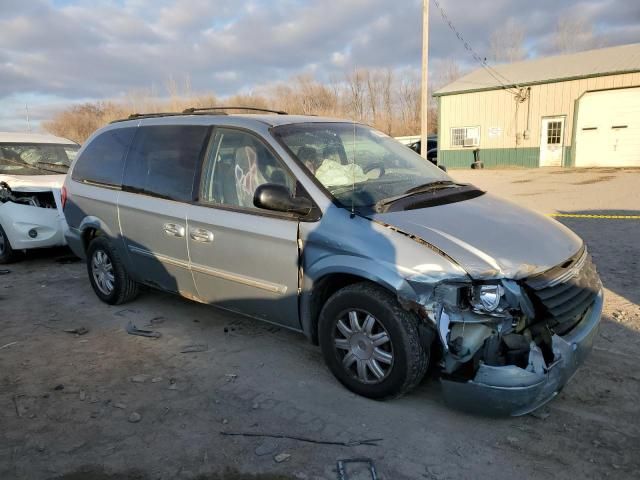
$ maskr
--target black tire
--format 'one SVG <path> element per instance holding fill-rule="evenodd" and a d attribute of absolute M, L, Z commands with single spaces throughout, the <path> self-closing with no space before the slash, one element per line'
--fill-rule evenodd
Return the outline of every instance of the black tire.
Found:
<path fill-rule="evenodd" d="M 420 342 L 417 316 L 403 309 L 392 294 L 380 286 L 367 282 L 350 285 L 333 294 L 324 305 L 320 314 L 318 329 L 319 341 L 325 361 L 330 370 L 342 384 L 355 393 L 372 399 L 383 399 L 397 397 L 409 392 L 419 384 L 427 371 L 430 352 Z M 388 365 L 384 377 L 375 378 L 369 383 L 369 376 L 375 377 L 373 368 L 366 367 L 364 376 L 367 381 L 361 381 L 358 364 L 347 369 L 342 362 L 349 354 L 354 355 L 354 349 L 345 351 L 336 346 L 337 342 L 345 342 L 338 326 L 338 321 L 342 319 L 344 325 L 351 311 L 356 311 L 356 317 L 369 314 L 379 323 L 373 328 L 378 328 L 378 337 L 384 329 L 390 345 L 384 346 L 391 355 L 392 362 Z M 348 340 L 349 345 L 356 345 L 357 340 Z M 362 354 L 366 355 L 366 350 L 359 350 Z M 368 360 L 357 359 L 366 363 Z M 377 350 L 382 347 L 372 347 Z M 362 327 L 366 324 L 364 319 Z"/>
<path fill-rule="evenodd" d="M 15 261 L 17 254 L 12 248 L 9 240 L 4 230 L 0 224 L 0 264 L 6 264 Z"/>
<path fill-rule="evenodd" d="M 113 247 L 110 242 L 106 237 L 98 236 L 91 241 L 87 250 L 87 269 L 90 281 L 96 295 L 104 302 L 111 305 L 118 305 L 132 300 L 138 295 L 139 289 L 138 283 L 132 280 L 125 268 L 118 253 Z M 94 275 L 94 269 L 92 265 L 93 260 L 99 256 L 103 259 L 102 255 L 106 256 L 111 264 L 113 274 L 112 289 L 105 291 L 101 288 Z"/>

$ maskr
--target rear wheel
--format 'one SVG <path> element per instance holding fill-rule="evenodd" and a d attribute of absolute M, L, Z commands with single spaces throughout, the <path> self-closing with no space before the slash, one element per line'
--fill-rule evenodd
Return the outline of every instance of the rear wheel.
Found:
<path fill-rule="evenodd" d="M 345 287 L 330 297 L 321 311 L 318 328 L 319 339 L 324 358 L 329 368 L 339 381 L 353 392 L 366 397 L 378 399 L 399 396 L 411 390 L 423 379 L 428 367 L 429 353 L 420 342 L 416 317 L 402 308 L 390 292 L 372 283 L 359 283 Z"/>
<path fill-rule="evenodd" d="M 96 295 L 104 302 L 113 305 L 121 304 L 129 301 L 135 298 L 138 293 L 138 285 L 128 274 L 117 252 L 112 246 L 108 239 L 104 237 L 96 237 L 91 242 L 87 250 L 87 267 L 90 281 Z"/>
<path fill-rule="evenodd" d="M 16 252 L 12 248 L 10 244 L 9 240 L 4 230 L 0 224 L 0 264 L 4 264 L 9 263 L 15 260 L 16 256 Z"/>

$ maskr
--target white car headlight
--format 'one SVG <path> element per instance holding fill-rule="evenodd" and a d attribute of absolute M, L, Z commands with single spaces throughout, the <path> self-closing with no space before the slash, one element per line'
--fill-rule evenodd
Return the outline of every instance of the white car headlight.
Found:
<path fill-rule="evenodd" d="M 489 284 L 485 285 L 481 285 L 474 287 L 472 297 L 472 304 L 475 309 L 479 310 L 483 310 L 487 312 L 493 312 L 499 307 L 501 299 L 504 294 L 504 289 L 501 285 L 495 284 Z"/>

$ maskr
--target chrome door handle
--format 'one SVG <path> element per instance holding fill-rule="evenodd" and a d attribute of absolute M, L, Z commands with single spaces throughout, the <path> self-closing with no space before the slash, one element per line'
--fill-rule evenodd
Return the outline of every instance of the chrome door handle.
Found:
<path fill-rule="evenodd" d="M 184 237 L 185 235 L 185 229 L 183 226 L 172 223 L 167 223 L 163 225 L 163 230 L 165 234 L 169 236 L 180 237 Z"/>
<path fill-rule="evenodd" d="M 210 231 L 200 228 L 190 229 L 190 238 L 195 241 L 206 243 L 212 242 L 214 238 L 214 234 Z"/>

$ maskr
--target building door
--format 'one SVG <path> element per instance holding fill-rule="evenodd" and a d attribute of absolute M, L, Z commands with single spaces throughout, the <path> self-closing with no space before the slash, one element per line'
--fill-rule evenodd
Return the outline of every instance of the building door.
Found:
<path fill-rule="evenodd" d="M 540 157 L 539 165 L 542 167 L 557 167 L 562 166 L 564 140 L 564 128 L 565 116 L 557 116 L 555 117 L 546 117 L 542 118 L 541 128 Z"/>
<path fill-rule="evenodd" d="M 640 167 L 640 88 L 623 88 L 623 89 L 588 92 L 584 94 L 579 103 L 575 137 L 575 167 L 595 167 L 599 166 L 614 167 Z"/>

